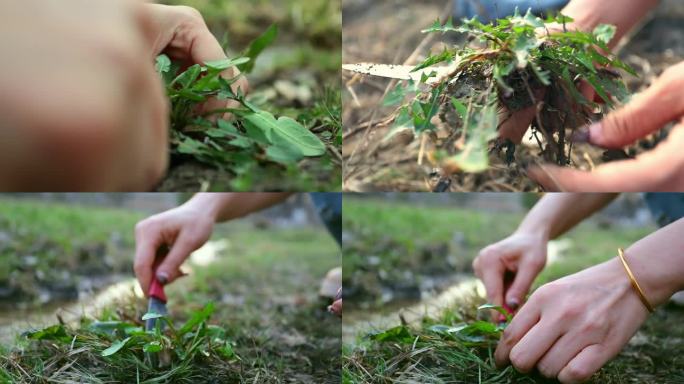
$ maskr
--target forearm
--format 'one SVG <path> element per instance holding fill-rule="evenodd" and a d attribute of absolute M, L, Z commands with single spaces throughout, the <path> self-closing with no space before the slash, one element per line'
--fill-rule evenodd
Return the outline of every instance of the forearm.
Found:
<path fill-rule="evenodd" d="M 518 231 L 525 232 L 530 232 L 543 233 L 550 239 L 556 238 L 575 226 L 575 225 L 610 203 L 618 194 L 600 194 L 596 193 L 590 194 L 568 193 L 551 193 L 544 196 L 533 208 L 527 215 L 518 228 Z"/>
<path fill-rule="evenodd" d="M 659 305 L 667 301 L 672 294 L 684 289 L 684 219 L 681 219 L 661 229 L 638 241 L 625 250 L 625 256 L 630 267 L 648 300 L 655 306 Z"/>
<path fill-rule="evenodd" d="M 215 222 L 222 222 L 245 216 L 249 214 L 269 207 L 277 204 L 283 201 L 289 197 L 292 193 L 198 193 L 186 203 L 187 206 L 196 208 L 205 211 L 214 218 Z"/>
<path fill-rule="evenodd" d="M 617 27 L 616 35 L 609 45 L 613 47 L 618 43 L 620 39 L 644 17 L 646 13 L 656 6 L 660 2 L 657 0 L 631 0 L 609 1 L 585 0 L 573 0 L 560 12 L 574 19 L 573 26 L 583 31 L 591 31 L 600 24 L 611 24 Z"/>

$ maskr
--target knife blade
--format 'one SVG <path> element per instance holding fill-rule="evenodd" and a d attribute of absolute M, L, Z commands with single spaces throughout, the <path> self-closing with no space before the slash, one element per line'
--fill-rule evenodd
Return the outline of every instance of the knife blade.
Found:
<path fill-rule="evenodd" d="M 160 314 L 166 316 L 168 313 L 166 304 L 167 300 L 163 287 L 155 275 L 152 282 L 149 294 L 148 313 Z M 155 330 L 158 321 L 160 321 L 160 329 L 163 329 L 165 323 L 157 318 L 146 319 L 145 330 Z"/>
<path fill-rule="evenodd" d="M 164 291 L 164 287 L 157 278 L 156 273 L 156 269 L 169 251 L 168 246 L 164 245 L 159 247 L 155 256 L 155 261 L 153 265 L 153 273 L 152 280 L 148 294 L 149 298 L 148 305 L 148 313 L 164 315 L 168 315 L 167 306 L 167 297 Z M 158 321 L 160 321 L 160 326 L 162 330 L 165 322 L 156 318 L 146 319 L 145 328 L 147 330 L 155 330 Z"/>
<path fill-rule="evenodd" d="M 417 71 L 412 71 L 416 66 L 400 65 L 376 64 L 370 63 L 345 64 L 341 67 L 345 70 L 357 73 L 374 76 L 403 80 L 407 80 L 420 81 L 423 75 L 428 75 L 435 71 L 436 75 L 427 80 L 428 85 L 438 81 L 454 71 L 458 68 L 458 62 L 454 62 L 447 66 L 437 66 L 425 68 Z"/>

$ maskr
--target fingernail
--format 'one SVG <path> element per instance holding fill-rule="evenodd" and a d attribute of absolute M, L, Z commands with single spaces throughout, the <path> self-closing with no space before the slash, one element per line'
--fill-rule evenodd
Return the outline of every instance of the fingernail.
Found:
<path fill-rule="evenodd" d="M 156 276 L 157 280 L 163 285 L 165 285 L 168 281 L 168 274 L 164 272 L 158 272 Z"/>
<path fill-rule="evenodd" d="M 513 310 L 515 310 L 519 307 L 519 303 L 517 299 L 509 299 L 507 302 L 508 307 Z"/>

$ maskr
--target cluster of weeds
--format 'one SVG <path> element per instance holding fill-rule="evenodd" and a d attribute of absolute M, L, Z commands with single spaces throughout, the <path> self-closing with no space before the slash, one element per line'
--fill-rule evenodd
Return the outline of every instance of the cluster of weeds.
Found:
<path fill-rule="evenodd" d="M 215 307 L 210 303 L 200 310 L 193 313 L 181 327 L 176 328 L 167 316 L 151 313 L 145 314 L 141 320 L 157 318 L 157 327 L 152 330 L 144 330 L 142 322 L 117 320 L 101 321 L 84 320 L 76 330 L 59 323 L 40 330 L 28 331 L 21 335 L 19 344 L 0 358 L 0 377 L 12 382 L 42 383 L 51 382 L 89 382 L 93 383 L 112 382 L 144 383 L 167 382 L 217 382 L 236 377 L 238 369 L 236 364 L 239 360 L 225 329 L 208 323 Z"/>
<path fill-rule="evenodd" d="M 568 30 L 565 26 L 573 20 L 565 15 L 549 16 L 544 20 L 528 12 L 523 17 L 516 11 L 514 15 L 496 21 L 492 24 L 483 24 L 475 18 L 463 20 L 456 28 L 450 18 L 443 26 L 439 21 L 422 32 L 431 33 L 457 32 L 467 34 L 469 42 L 475 41 L 479 44 L 446 48 L 440 53 L 431 55 L 412 70 L 423 72 L 420 80 L 400 83 L 386 96 L 385 105 L 399 105 L 408 95 L 412 99 L 398 109 L 394 125 L 396 129 L 411 128 L 417 133 L 429 132 L 437 149 L 431 156 L 431 160 L 442 167 L 472 172 L 483 172 L 488 166 L 488 151 L 506 149 L 507 161 L 513 161 L 515 150 L 513 143 L 496 140 L 501 123 L 517 112 L 530 107 L 537 108 L 531 128 L 545 160 L 564 165 L 570 164 L 572 145 L 566 137 L 566 130 L 586 123 L 628 97 L 628 92 L 619 75 L 611 69 L 621 69 L 635 76 L 634 71 L 610 53 L 608 43 L 614 36 L 615 26 L 600 25 L 591 33 Z M 589 100 L 577 90 L 581 82 L 589 83 L 603 103 Z M 451 64 L 454 71 L 438 79 L 436 71 L 428 71 L 436 64 Z M 447 134 L 437 137 L 437 119 L 448 128 Z"/>
<path fill-rule="evenodd" d="M 343 383 L 357 383 L 428 382 L 489 383 L 508 382 L 508 378 L 516 382 L 534 382 L 510 367 L 500 370 L 496 368 L 493 357 L 494 351 L 504 329 L 512 317 L 502 307 L 487 304 L 478 306 L 466 307 L 459 312 L 451 310 L 445 312 L 440 319 L 425 318 L 418 327 L 403 324 L 386 330 L 369 333 L 357 346 L 345 348 L 343 364 Z M 490 309 L 504 314 L 505 320 L 498 324 L 483 320 L 478 320 L 478 311 L 483 311 L 481 315 L 485 315 Z"/>
<path fill-rule="evenodd" d="M 293 166 L 306 157 L 319 157 L 327 153 L 326 143 L 310 130 L 315 124 L 326 123 L 325 120 L 310 121 L 306 127 L 294 119 L 284 116 L 277 118 L 271 113 L 248 101 L 242 89 L 233 89 L 239 78 L 253 69 L 255 58 L 277 37 L 277 28 L 272 26 L 246 49 L 243 55 L 229 59 L 193 65 L 184 70 L 163 54 L 157 58 L 156 68 L 166 84 L 166 90 L 171 103 L 171 147 L 172 159 L 181 160 L 188 157 L 218 169 L 240 175 L 252 170 L 258 164 L 276 163 L 285 166 Z M 236 107 L 211 110 L 197 116 L 200 106 L 210 100 L 216 100 L 234 103 Z M 242 71 L 241 75 L 228 79 L 221 76 L 222 72 L 235 66 Z M 230 121 L 216 117 L 231 113 L 235 118 Z M 329 134 L 326 141 L 333 142 L 334 138 Z"/>

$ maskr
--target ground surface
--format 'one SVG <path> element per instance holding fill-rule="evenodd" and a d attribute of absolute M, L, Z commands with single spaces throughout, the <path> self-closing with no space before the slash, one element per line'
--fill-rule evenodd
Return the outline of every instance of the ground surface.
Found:
<path fill-rule="evenodd" d="M 341 171 L 341 127 L 339 93 L 341 15 L 339 1 L 313 0 L 291 0 L 276 2 L 263 1 L 165 0 L 165 4 L 193 6 L 201 12 L 211 30 L 218 39 L 227 43 L 229 54 L 239 53 L 274 22 L 279 26 L 279 38 L 258 58 L 254 72 L 248 75 L 251 101 L 263 109 L 278 115 L 288 116 L 297 120 L 318 135 L 328 147 L 327 153 L 321 157 L 302 160 L 298 165 L 289 167 L 273 164 L 255 164 L 245 169 L 219 169 L 185 158 L 174 158 L 168 176 L 157 186 L 157 191 L 213 191 L 246 190 L 332 191 L 340 189 Z"/>
<path fill-rule="evenodd" d="M 420 141 L 408 135 L 386 142 L 381 141 L 389 131 L 391 125 L 386 122 L 393 109 L 379 107 L 389 80 L 360 76 L 344 71 L 342 76 L 347 89 L 343 94 L 343 106 L 344 139 L 343 154 L 344 162 L 343 189 L 347 191 L 421 191 L 434 189 L 436 178 L 431 175 L 434 170 L 428 163 L 418 164 Z M 448 15 L 447 1 L 437 0 L 414 2 L 404 0 L 386 1 L 344 0 L 343 5 L 343 63 L 367 62 L 393 64 L 417 64 L 429 52 L 439 52 L 443 44 L 438 38 L 422 43 L 425 36 L 419 31 L 428 26 L 436 19 Z M 619 56 L 639 73 L 639 78 L 625 77 L 630 90 L 636 93 L 652 82 L 657 75 L 670 65 L 684 60 L 684 5 L 678 0 L 661 1 L 655 13 L 641 25 L 620 52 Z M 480 174 L 458 174 L 452 177 L 450 191 L 539 191 L 539 186 L 527 177 L 521 165 L 523 159 L 529 160 L 538 156 L 539 150 L 535 145 L 523 145 L 518 148 L 516 156 L 521 162 L 509 165 L 497 155 L 490 156 L 490 169 Z M 616 155 L 585 145 L 577 145 L 573 151 L 572 166 L 586 171 L 606 161 L 616 160 Z M 649 149 L 662 137 L 656 136 L 642 141 L 626 150 L 631 156 Z"/>
<path fill-rule="evenodd" d="M 325 311 L 330 299 L 318 298 L 319 282 L 328 270 L 341 265 L 339 248 L 322 227 L 279 228 L 264 222 L 255 223 L 245 221 L 218 225 L 211 240 L 218 245 L 208 257 L 188 264 L 189 275 L 168 288 L 169 310 L 174 324 L 180 324 L 211 301 L 217 307 L 209 323 L 224 328 L 239 360 L 227 361 L 220 366 L 225 382 L 302 383 L 339 383 L 341 320 Z M 99 355 L 103 348 L 102 344 L 88 348 L 69 349 L 69 342 L 62 350 L 65 354 L 55 365 L 52 356 L 29 360 L 29 351 L 40 346 L 15 337 L 22 331 L 57 324 L 59 319 L 52 314 L 57 306 L 69 306 L 76 315 L 86 313 L 89 319 L 124 320 L 140 324 L 140 318 L 147 310 L 147 301 L 133 294 L 134 281 L 132 271 L 133 248 L 132 229 L 141 214 L 109 209 L 85 209 L 62 205 L 6 201 L 2 200 L 0 206 L 8 218 L 0 228 L 2 235 L 18 241 L 36 240 L 35 244 L 55 244 L 48 255 L 21 248 L 19 242 L 3 249 L 3 267 L 9 265 L 8 274 L 0 275 L 0 288 L 12 287 L 12 280 L 17 273 L 47 292 L 55 292 L 56 286 L 35 278 L 44 268 L 32 269 L 14 264 L 25 263 L 30 251 L 37 258 L 39 267 L 45 264 L 58 276 L 69 273 L 65 281 L 101 280 L 105 273 L 68 264 L 89 266 L 107 259 L 100 254 L 82 253 L 82 244 L 101 244 L 106 249 L 121 252 L 106 252 L 114 265 L 119 265 L 129 288 L 107 303 L 75 303 L 71 296 L 39 308 L 40 296 L 27 296 L 22 300 L 5 300 L 0 323 L 0 383 L 32 377 L 31 383 L 51 382 L 47 377 L 65 377 L 81 370 L 87 382 L 111 382 L 113 376 L 124 382 L 136 382 L 136 371 L 116 372 L 117 362 L 104 360 Z M 191 366 L 190 377 L 209 378 L 205 371 L 212 367 Z M 76 334 L 80 333 L 78 322 L 71 323 L 70 317 L 60 316 Z M 170 382 L 162 378 L 167 372 L 160 370 L 140 380 L 161 377 L 157 382 Z M 88 361 L 100 361 L 99 365 L 89 365 Z M 12 330 L 13 335 L 4 335 L 4 330 Z"/>
<path fill-rule="evenodd" d="M 410 197 L 395 197 L 393 202 L 372 197 L 363 199 L 345 198 L 344 215 L 345 240 L 344 244 L 345 336 L 343 375 L 345 382 L 397 383 L 418 380 L 422 382 L 455 382 L 524 383 L 545 382 L 541 377 L 520 375 L 511 370 L 501 371 L 494 369 L 486 348 L 459 348 L 454 342 L 437 337 L 428 328 L 434 324 L 454 325 L 474 318 L 474 308 L 485 301 L 470 294 L 460 298 L 451 297 L 440 303 L 432 299 L 445 297 L 441 293 L 450 285 L 472 280 L 471 262 L 481 248 L 510 234 L 534 200 L 533 196 L 505 195 L 494 198 L 490 196 L 467 198 L 449 195 L 449 201 L 418 197 L 412 202 Z M 684 309 L 671 305 L 660 309 L 643 326 L 615 360 L 606 366 L 593 379 L 591 383 L 679 383 L 684 376 L 684 362 L 679 355 L 684 349 Z M 656 229 L 652 223 L 603 214 L 582 224 L 549 247 L 553 259 L 534 283 L 535 287 L 613 257 L 616 247 L 633 242 Z M 372 341 L 363 337 L 369 332 L 401 324 L 399 314 L 410 324 L 411 340 L 405 343 L 396 340 L 386 342 Z M 424 316 L 419 307 L 428 302 L 442 308 Z M 638 196 L 628 196 L 634 204 L 638 204 Z M 419 314 L 411 319 L 409 309 Z M 348 328 L 357 334 L 347 335 Z"/>

